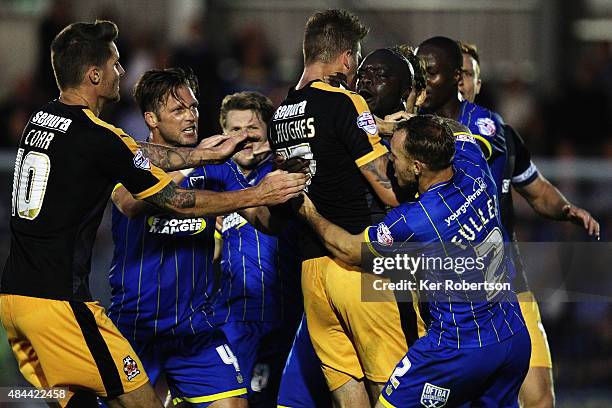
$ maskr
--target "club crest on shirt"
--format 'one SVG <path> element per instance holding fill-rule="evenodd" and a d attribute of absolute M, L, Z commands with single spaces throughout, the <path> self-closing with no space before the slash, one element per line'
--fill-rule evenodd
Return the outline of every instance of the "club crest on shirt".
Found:
<path fill-rule="evenodd" d="M 124 365 L 123 370 L 126 375 L 127 379 L 130 381 L 138 375 L 140 374 L 140 371 L 138 367 L 137 362 L 128 355 L 123 360 Z"/>
<path fill-rule="evenodd" d="M 448 400 L 450 393 L 450 389 L 443 388 L 429 383 L 425 383 L 421 397 L 420 401 L 422 405 L 427 408 L 439 408 L 445 406 Z"/>
<path fill-rule="evenodd" d="M 494 122 L 492 119 L 488 118 L 481 118 L 477 119 L 476 124 L 478 127 L 479 131 L 482 136 L 490 136 L 494 135 L 496 131 L 496 127 Z"/>
<path fill-rule="evenodd" d="M 377 242 L 381 245 L 386 246 L 390 246 L 394 243 L 393 237 L 388 227 L 384 223 L 380 223 L 377 227 Z"/>
<path fill-rule="evenodd" d="M 359 115 L 357 119 L 357 124 L 359 128 L 363 130 L 370 135 L 375 135 L 377 132 L 377 128 L 375 120 L 373 116 L 370 112 L 366 111 Z"/>
<path fill-rule="evenodd" d="M 151 169 L 150 160 L 146 157 L 144 155 L 142 151 L 141 150 L 137 150 L 133 160 L 135 167 L 139 168 L 143 170 L 149 170 Z"/>

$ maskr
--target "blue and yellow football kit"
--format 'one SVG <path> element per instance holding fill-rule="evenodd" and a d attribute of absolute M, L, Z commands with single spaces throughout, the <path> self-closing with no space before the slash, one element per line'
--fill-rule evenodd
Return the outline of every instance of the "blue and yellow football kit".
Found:
<path fill-rule="evenodd" d="M 518 406 L 518 391 L 528 369 L 530 353 L 529 337 L 514 293 L 510 288 L 491 290 L 480 289 L 467 291 L 444 286 L 447 281 L 464 281 L 470 283 L 490 281 L 504 282 L 507 271 L 507 260 L 496 198 L 496 187 L 487 167 L 465 159 L 459 153 L 453 161 L 454 175 L 449 181 L 433 185 L 414 202 L 405 203 L 390 212 L 382 223 L 368 228 L 364 235 L 375 256 L 393 255 L 397 250 L 396 244 L 422 243 L 425 257 L 456 257 L 467 254 L 475 260 L 481 255 L 485 260 L 484 270 L 468 270 L 459 275 L 453 267 L 449 270 L 436 266 L 421 270 L 420 280 L 443 284 L 421 292 L 421 296 L 427 301 L 431 318 L 426 335 L 415 342 L 393 372 L 379 399 L 386 406 L 456 406 L 468 403 L 474 403 L 486 406 Z"/>
<path fill-rule="evenodd" d="M 247 390 L 239 364 L 223 333 L 214 328 L 214 302 L 221 290 L 222 282 L 214 276 L 213 265 L 215 218 L 178 218 L 168 215 L 143 215 L 128 219 L 113 205 L 112 230 L 115 247 L 110 271 L 111 297 L 109 316 L 133 346 L 154 383 L 164 373 L 175 403 L 185 400 L 202 407 L 220 399 L 245 395 Z M 210 178 L 203 167 L 190 172 L 181 183 L 183 187 L 218 190 L 222 187 L 236 183 L 240 185 L 240 179 L 229 173 Z"/>
<path fill-rule="evenodd" d="M 215 305 L 215 322 L 225 334 L 232 348 L 236 352 L 249 393 L 249 406 L 271 406 L 275 405 L 283 367 L 291 346 L 291 342 L 303 310 L 300 282 L 301 263 L 297 247 L 297 234 L 292 220 L 278 237 L 265 234 L 256 229 L 236 212 L 224 217 L 221 230 L 222 242 L 221 278 L 224 283 L 223 291 Z M 272 161 L 267 158 L 243 178 L 247 185 L 257 185 L 272 169 Z M 210 178 L 225 178 L 221 175 L 228 172 L 243 175 L 236 163 L 231 160 L 223 164 L 206 166 L 205 170 Z"/>

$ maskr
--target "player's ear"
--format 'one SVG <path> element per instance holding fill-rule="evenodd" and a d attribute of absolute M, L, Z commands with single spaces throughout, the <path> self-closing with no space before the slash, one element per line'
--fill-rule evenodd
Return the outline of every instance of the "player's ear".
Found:
<path fill-rule="evenodd" d="M 100 84 L 101 80 L 101 74 L 100 69 L 96 66 L 90 66 L 87 72 L 87 77 L 92 84 L 96 85 Z"/>
<path fill-rule="evenodd" d="M 459 84 L 462 79 L 462 70 L 461 68 L 457 68 L 454 72 L 453 75 L 453 79 L 456 84 L 459 85 Z"/>
<path fill-rule="evenodd" d="M 350 71 L 351 67 L 351 58 L 353 57 L 352 52 L 350 49 L 345 51 L 341 54 L 341 62 L 343 67 L 348 71 Z"/>
<path fill-rule="evenodd" d="M 145 122 L 149 128 L 153 128 L 157 127 L 157 124 L 158 120 L 156 114 L 153 112 L 145 112 L 144 114 L 144 118 Z"/>
<path fill-rule="evenodd" d="M 423 173 L 424 165 L 423 163 L 417 160 L 413 160 L 413 165 L 412 163 L 413 169 L 413 171 L 416 177 L 418 177 Z"/>
<path fill-rule="evenodd" d="M 474 90 L 475 90 L 475 95 L 478 95 L 480 93 L 481 85 L 481 79 L 479 78 L 476 82 Z"/>

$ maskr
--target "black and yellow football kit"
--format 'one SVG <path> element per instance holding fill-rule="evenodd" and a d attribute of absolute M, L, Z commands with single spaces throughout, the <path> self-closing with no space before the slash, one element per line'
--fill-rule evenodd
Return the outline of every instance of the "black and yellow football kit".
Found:
<path fill-rule="evenodd" d="M 312 81 L 300 90 L 291 89 L 286 99 L 276 111 L 269 125 L 269 139 L 274 151 L 286 158 L 302 157 L 310 160 L 310 171 L 313 177 L 308 187 L 308 194 L 322 216 L 353 234 L 359 233 L 382 218 L 385 212 L 359 168 L 387 153 L 387 148 L 381 144 L 374 118 L 362 97 L 355 93 L 331 86 L 320 81 Z M 305 226 L 300 235 L 300 246 L 305 260 L 302 265 L 302 286 L 309 333 L 321 363 L 330 390 L 336 389 L 352 378 L 361 379 L 365 377 L 374 382 L 385 382 L 396 364 L 407 351 L 406 338 L 402 330 L 398 306 L 392 295 L 387 302 L 362 302 L 361 297 L 361 273 L 355 268 L 344 265 L 333 259 L 310 228 Z"/>
<path fill-rule="evenodd" d="M 11 246 L 2 277 L 0 291 L 0 316 L 21 371 L 28 381 L 38 387 L 68 386 L 91 391 L 102 397 L 112 398 L 137 388 L 148 381 L 137 356 L 97 303 L 92 301 L 89 289 L 89 277 L 93 242 L 114 184 L 121 182 L 139 200 L 155 194 L 171 181 L 170 176 L 154 166 L 142 154 L 134 140 L 119 129 L 98 119 L 87 107 L 66 105 L 55 100 L 34 113 L 24 130 L 17 154 L 13 184 L 11 224 Z"/>

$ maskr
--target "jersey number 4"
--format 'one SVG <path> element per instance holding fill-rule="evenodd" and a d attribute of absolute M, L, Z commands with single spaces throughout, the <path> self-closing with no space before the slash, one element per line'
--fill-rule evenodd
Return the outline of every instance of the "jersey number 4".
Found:
<path fill-rule="evenodd" d="M 32 220 L 36 218 L 40 212 L 43 202 L 49 177 L 51 164 L 49 158 L 46 154 L 38 152 L 30 151 L 23 157 L 24 149 L 20 148 L 18 151 L 15 166 L 12 195 L 12 216 L 18 215 L 21 218 Z"/>

